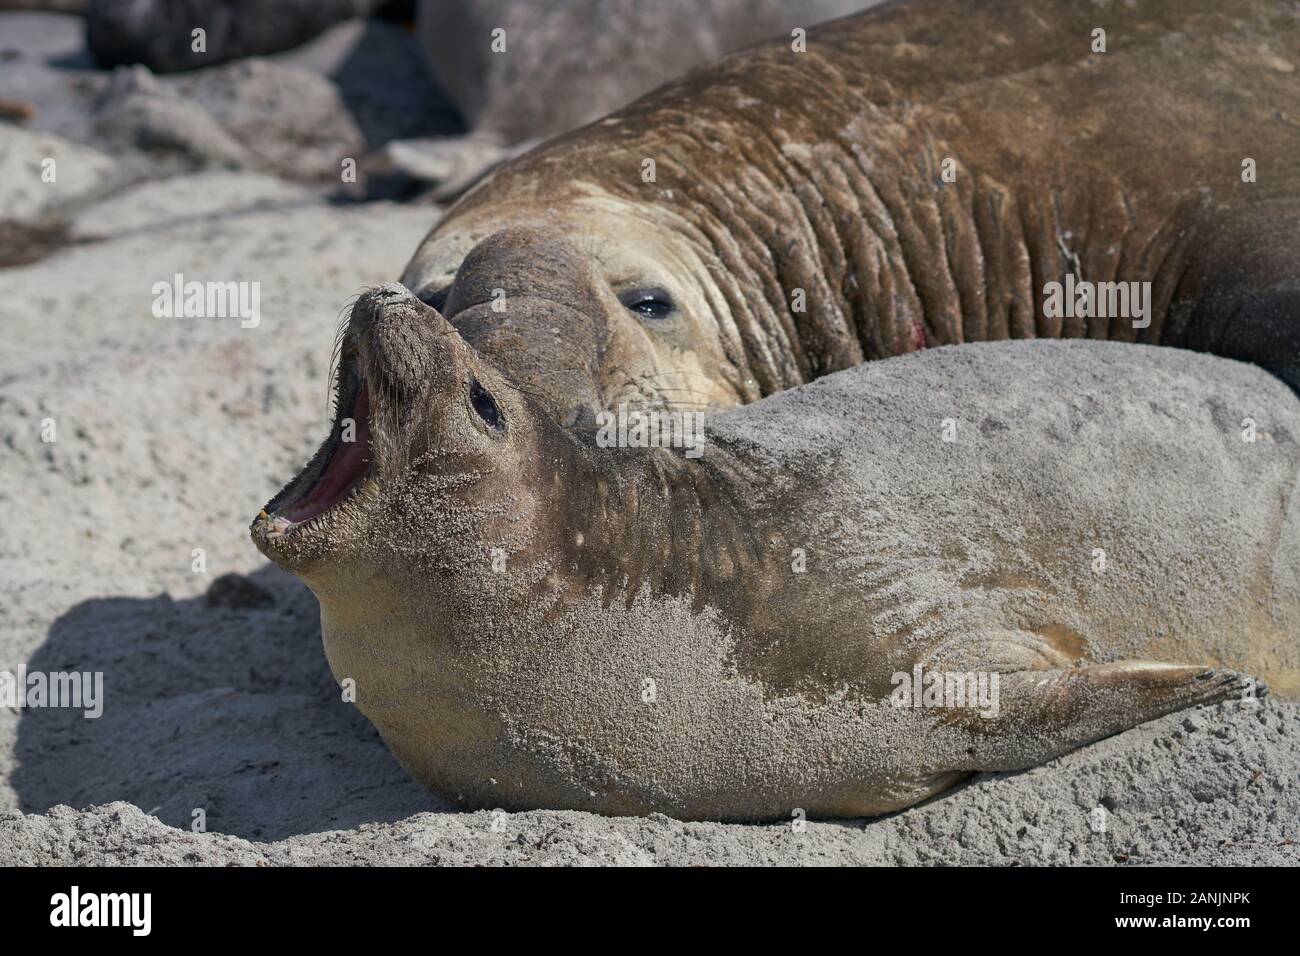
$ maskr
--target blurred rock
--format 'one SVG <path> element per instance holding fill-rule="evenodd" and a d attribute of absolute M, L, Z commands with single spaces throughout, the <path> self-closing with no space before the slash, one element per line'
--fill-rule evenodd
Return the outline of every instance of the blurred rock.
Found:
<path fill-rule="evenodd" d="M 137 184 L 106 200 L 90 207 L 73 219 L 69 236 L 74 239 L 97 239 L 166 226 L 189 220 L 212 220 L 216 217 L 272 208 L 291 208 L 322 201 L 310 190 L 263 173 L 214 170 Z"/>
<path fill-rule="evenodd" d="M 28 222 L 54 218 L 104 192 L 114 180 L 115 161 L 96 150 L 74 143 L 55 135 L 26 130 L 15 126 L 0 124 L 0 219 Z M 47 170 L 52 181 L 45 181 L 42 174 Z"/>
<path fill-rule="evenodd" d="M 95 109 L 96 133 L 118 147 L 142 151 L 157 159 L 173 158 L 193 169 L 212 167 L 255 169 L 273 172 L 291 180 L 303 181 L 337 179 L 343 157 L 359 157 L 364 149 L 363 139 L 333 83 L 316 73 L 259 60 L 249 60 L 164 82 L 141 66 L 118 69 Z"/>
<path fill-rule="evenodd" d="M 206 111 L 183 98 L 173 89 L 162 84 L 143 66 L 116 70 L 93 111 L 96 133 L 105 141 L 119 148 L 142 151 L 157 160 L 173 160 L 194 168 L 217 166 L 237 168 L 255 165 L 253 155 Z"/>
<path fill-rule="evenodd" d="M 498 165 L 531 148 L 532 142 L 509 146 L 490 136 L 471 135 L 460 137 L 432 138 L 392 141 L 368 156 L 364 168 L 368 198 L 407 198 L 422 193 L 435 202 L 444 202 L 462 193 Z"/>
<path fill-rule="evenodd" d="M 392 24 L 372 19 L 351 21 L 336 26 L 299 48 L 276 55 L 270 61 L 325 75 L 335 84 L 369 147 L 374 148 L 391 140 L 456 135 L 465 129 L 447 96 L 434 85 L 414 35 Z"/>
<path fill-rule="evenodd" d="M 82 14 L 88 5 L 89 0 L 0 0 L 0 11 L 13 10 L 23 10 L 40 11 Z"/>
<path fill-rule="evenodd" d="M 208 113 L 256 158 L 252 165 L 292 180 L 338 180 L 343 157 L 359 158 L 366 147 L 361 132 L 334 83 L 317 73 L 255 58 L 173 80 L 175 93 Z"/>
<path fill-rule="evenodd" d="M 136 0 L 90 0 L 86 15 L 88 47 L 100 65 L 107 67 L 142 63 L 158 74 L 216 65 L 231 60 L 277 52 L 297 46 L 340 21 L 369 14 L 382 0 Z M 192 30 L 205 30 L 203 50 L 195 50 Z"/>
<path fill-rule="evenodd" d="M 572 0 L 560 4 L 546 0 L 422 0 L 418 9 L 418 33 L 430 70 L 471 129 L 499 135 L 506 142 L 548 137 L 590 122 L 664 83 L 722 54 L 871 6 L 880 0 L 714 0 L 703 5 L 695 0 Z M 505 51 L 492 52 L 493 30 L 505 30 Z"/>

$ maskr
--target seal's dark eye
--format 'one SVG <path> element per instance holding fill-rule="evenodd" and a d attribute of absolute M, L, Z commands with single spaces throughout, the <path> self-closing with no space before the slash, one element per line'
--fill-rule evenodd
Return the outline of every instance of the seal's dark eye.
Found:
<path fill-rule="evenodd" d="M 499 432 L 504 430 L 504 419 L 493 397 L 481 385 L 477 380 L 471 378 L 470 387 L 470 398 L 471 404 L 475 411 L 486 424 L 492 429 Z"/>
<path fill-rule="evenodd" d="M 450 285 L 437 289 L 426 288 L 417 294 L 417 298 L 422 302 L 440 312 L 444 311 L 447 299 L 451 290 L 451 286 Z"/>
<path fill-rule="evenodd" d="M 660 288 L 630 290 L 619 297 L 623 305 L 630 310 L 646 318 L 659 320 L 669 317 L 675 310 L 675 306 L 669 293 Z"/>

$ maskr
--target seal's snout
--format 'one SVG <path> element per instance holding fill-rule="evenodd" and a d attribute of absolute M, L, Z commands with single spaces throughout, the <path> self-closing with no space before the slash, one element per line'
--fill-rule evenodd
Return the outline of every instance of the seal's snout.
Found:
<path fill-rule="evenodd" d="M 353 307 L 343 338 L 335 398 L 336 417 L 329 435 L 309 464 L 264 508 L 253 525 L 254 539 L 266 554 L 283 563 L 289 560 L 292 546 L 310 528 L 322 534 L 375 479 L 377 453 L 383 441 L 383 414 L 393 417 L 401 410 L 393 407 L 419 388 L 429 368 L 437 362 L 439 332 L 449 329 L 442 317 L 419 301 L 400 285 L 392 282 L 367 291 Z"/>
<path fill-rule="evenodd" d="M 610 327 L 602 294 L 605 285 L 592 265 L 592 257 L 556 227 L 516 226 L 500 230 L 479 242 L 465 257 L 445 298 L 446 315 L 477 354 L 509 371 L 512 378 L 548 403 L 553 419 L 568 424 L 590 417 L 605 406 L 594 369 L 608 348 Z"/>
<path fill-rule="evenodd" d="M 427 381 L 434 366 L 445 358 L 446 344 L 439 340 L 452 328 L 438 312 L 423 303 L 398 283 L 388 283 L 374 288 L 363 294 L 354 305 L 343 344 L 345 355 L 354 352 L 361 357 L 363 377 L 381 385 L 389 392 L 408 393 L 416 391 Z"/>
<path fill-rule="evenodd" d="M 504 385 L 497 371 L 470 347 L 444 317 L 397 283 L 391 283 L 368 290 L 355 302 L 341 339 L 335 390 L 335 419 L 325 443 L 299 475 L 265 507 L 253 524 L 253 538 L 266 555 L 301 575 L 306 555 L 324 558 L 339 541 L 358 534 L 373 518 L 373 505 L 384 489 L 409 481 L 426 467 L 431 448 L 471 455 L 506 441 L 518 416 L 501 394 Z M 478 433 L 487 445 L 472 436 Z"/>
<path fill-rule="evenodd" d="M 424 307 L 406 287 L 395 281 L 371 288 L 361 295 L 353 308 L 352 317 L 353 321 L 365 324 L 381 321 L 393 311 L 412 310 L 415 306 Z"/>

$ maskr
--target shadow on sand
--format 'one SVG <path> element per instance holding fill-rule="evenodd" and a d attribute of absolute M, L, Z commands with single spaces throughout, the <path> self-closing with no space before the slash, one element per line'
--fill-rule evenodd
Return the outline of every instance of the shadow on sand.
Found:
<path fill-rule="evenodd" d="M 178 602 L 167 596 L 86 600 L 62 614 L 28 663 L 29 671 L 103 671 L 104 703 L 100 718 L 87 720 L 79 709 L 24 709 L 18 726 L 17 764 L 11 782 L 26 812 L 42 812 L 61 802 L 77 808 L 126 799 L 174 827 L 190 828 L 195 809 L 205 810 L 207 830 L 263 840 L 400 819 L 417 812 L 445 807 L 407 777 L 371 726 L 352 705 L 343 701 L 322 653 L 316 599 L 298 581 L 269 565 L 249 577 L 221 579 L 206 595 Z"/>

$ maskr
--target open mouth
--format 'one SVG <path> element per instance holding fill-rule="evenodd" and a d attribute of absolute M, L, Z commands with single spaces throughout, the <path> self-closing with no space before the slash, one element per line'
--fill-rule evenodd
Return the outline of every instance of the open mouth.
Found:
<path fill-rule="evenodd" d="M 360 489 L 372 472 L 372 461 L 369 393 L 367 384 L 354 369 L 348 375 L 342 392 L 346 399 L 339 404 L 340 411 L 327 444 L 303 473 L 272 501 L 259 515 L 259 520 L 271 523 L 270 536 L 279 536 L 319 518 L 353 497 Z"/>

